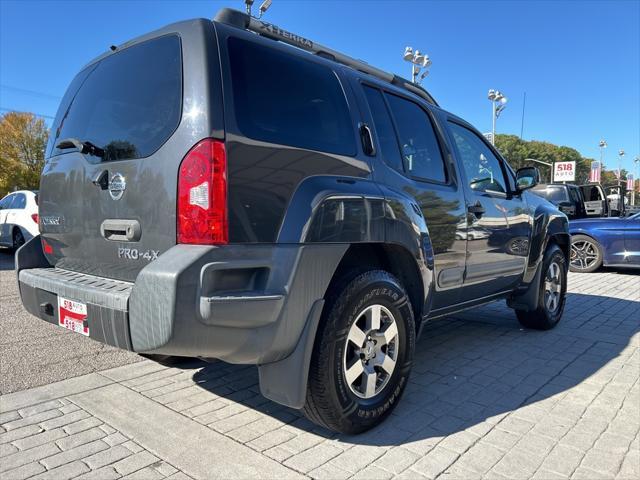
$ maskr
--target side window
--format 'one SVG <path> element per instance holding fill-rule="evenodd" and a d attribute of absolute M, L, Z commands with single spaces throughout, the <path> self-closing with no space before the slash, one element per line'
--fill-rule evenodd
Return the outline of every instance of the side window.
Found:
<path fill-rule="evenodd" d="M 491 191 L 505 193 L 507 192 L 506 184 L 502 168 L 499 161 L 487 146 L 474 132 L 460 125 L 450 122 L 449 127 L 455 144 L 457 148 L 459 159 L 462 163 L 470 188 L 476 191 Z"/>
<path fill-rule="evenodd" d="M 17 193 L 19 194 L 15 194 L 15 198 L 12 204 L 11 208 L 14 209 L 24 209 L 26 206 L 26 196 L 21 193 Z"/>
<path fill-rule="evenodd" d="M 14 200 L 15 196 L 15 194 L 10 194 L 3 199 L 0 205 L 1 210 L 2 209 L 10 209 Z"/>
<path fill-rule="evenodd" d="M 238 126 L 244 135 L 257 140 L 325 152 L 352 156 L 356 154 L 356 146 L 354 129 L 344 92 L 335 72 L 323 65 L 286 53 L 237 38 L 231 38 L 228 45 L 233 87 L 234 108 Z"/>
<path fill-rule="evenodd" d="M 403 168 L 402 160 L 394 127 L 383 97 L 381 91 L 371 87 L 365 86 L 363 87 L 371 111 L 380 148 L 383 159 L 390 167 L 402 172 Z"/>
<path fill-rule="evenodd" d="M 443 159 L 432 124 L 426 112 L 416 104 L 395 95 L 385 94 L 388 101 L 398 132 L 405 170 L 410 176 L 433 181 L 443 182 L 447 181 Z"/>

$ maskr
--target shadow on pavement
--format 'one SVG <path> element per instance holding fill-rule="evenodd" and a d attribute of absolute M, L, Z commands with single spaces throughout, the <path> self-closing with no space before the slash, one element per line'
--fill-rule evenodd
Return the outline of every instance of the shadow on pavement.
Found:
<path fill-rule="evenodd" d="M 15 268 L 14 257 L 14 251 L 11 249 L 3 247 L 0 247 L 0 271 L 12 270 Z"/>
<path fill-rule="evenodd" d="M 568 293 L 564 318 L 554 330 L 543 332 L 522 329 L 511 310 L 501 301 L 428 323 L 417 345 L 414 365 L 409 384 L 398 406 L 385 422 L 371 431 L 357 436 L 338 435 L 323 429 L 306 420 L 301 413 L 274 403 L 259 395 L 257 367 L 242 365 L 230 365 L 222 362 L 202 363 L 192 379 L 201 387 L 224 399 L 227 403 L 250 408 L 286 422 L 300 429 L 351 443 L 370 445 L 398 445 L 408 441 L 431 439 L 437 442 L 444 436 L 469 429 L 481 435 L 511 411 L 526 406 L 532 406 L 531 414 L 548 414 L 535 411 L 535 403 L 563 393 L 604 369 L 629 343 L 631 338 L 639 329 L 638 313 L 640 302 L 607 297 Z M 210 415 L 203 416 L 201 421 L 217 428 Z M 559 417 L 575 415 L 575 412 L 557 411 Z M 194 362 L 185 362 L 185 368 L 195 368 Z M 599 393 L 593 384 L 593 398 Z"/>

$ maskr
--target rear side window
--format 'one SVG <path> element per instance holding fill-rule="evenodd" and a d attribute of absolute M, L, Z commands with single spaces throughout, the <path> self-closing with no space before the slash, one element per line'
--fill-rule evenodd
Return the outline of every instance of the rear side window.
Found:
<path fill-rule="evenodd" d="M 182 106 L 182 66 L 180 40 L 176 35 L 169 35 L 138 44 L 111 55 L 82 71 L 71 84 L 52 127 L 51 154 L 56 155 L 64 152 L 54 147 L 60 140 L 74 138 L 84 142 L 88 141 L 105 150 L 104 160 L 132 159 L 146 157 L 154 153 L 171 135 L 179 124 Z"/>
<path fill-rule="evenodd" d="M 235 113 L 238 125 L 243 134 L 253 139 L 273 143 L 338 154 L 353 156 L 356 152 L 355 138 L 349 110 L 342 87 L 335 73 L 329 68 L 301 58 L 237 38 L 230 38 L 229 49 Z"/>
<path fill-rule="evenodd" d="M 406 172 L 413 177 L 445 183 L 447 179 L 443 160 L 433 127 L 427 113 L 415 103 L 391 94 L 385 94 L 396 125 Z"/>
<path fill-rule="evenodd" d="M 402 172 L 403 166 L 397 139 L 392 121 L 380 90 L 366 86 L 362 87 L 366 95 L 373 119 L 382 157 L 385 163 L 396 170 Z"/>
<path fill-rule="evenodd" d="M 26 206 L 26 197 L 23 193 L 18 193 L 14 195 L 14 199 L 12 204 L 10 208 L 15 209 L 24 209 Z"/>

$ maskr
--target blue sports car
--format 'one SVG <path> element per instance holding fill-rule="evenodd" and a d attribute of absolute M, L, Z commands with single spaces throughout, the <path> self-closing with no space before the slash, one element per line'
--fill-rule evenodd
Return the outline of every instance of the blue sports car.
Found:
<path fill-rule="evenodd" d="M 593 272 L 601 266 L 631 267 L 640 268 L 640 213 L 626 218 L 613 217 L 607 218 L 590 218 L 571 220 L 569 225 L 572 238 L 571 249 L 570 270 L 576 272 Z"/>

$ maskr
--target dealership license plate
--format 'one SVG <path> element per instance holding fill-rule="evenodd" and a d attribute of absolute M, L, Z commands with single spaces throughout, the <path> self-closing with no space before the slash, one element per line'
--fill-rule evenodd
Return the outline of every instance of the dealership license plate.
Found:
<path fill-rule="evenodd" d="M 59 325 L 78 333 L 89 336 L 89 328 L 87 322 L 87 308 L 86 304 L 61 297 L 58 297 L 58 311 Z"/>

